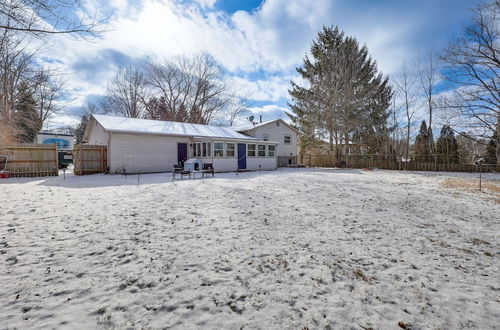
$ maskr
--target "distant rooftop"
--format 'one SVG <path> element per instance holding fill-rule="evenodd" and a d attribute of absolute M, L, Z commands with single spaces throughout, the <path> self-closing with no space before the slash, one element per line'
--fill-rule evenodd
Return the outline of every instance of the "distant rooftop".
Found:
<path fill-rule="evenodd" d="M 225 127 L 178 122 L 153 120 L 122 117 L 103 115 L 92 115 L 103 127 L 106 131 L 115 132 L 137 134 L 147 134 L 170 135 L 183 136 L 200 137 L 223 138 L 231 139 L 254 140 L 256 139 L 239 133 L 233 129 Z"/>

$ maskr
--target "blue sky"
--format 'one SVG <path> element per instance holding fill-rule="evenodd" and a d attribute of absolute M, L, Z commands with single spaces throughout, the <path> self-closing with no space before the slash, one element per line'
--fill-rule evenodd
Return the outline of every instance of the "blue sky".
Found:
<path fill-rule="evenodd" d="M 110 15 L 108 31 L 98 39 L 91 42 L 71 40 L 67 38 L 55 39 L 51 47 L 43 51 L 43 55 L 51 64 L 67 72 L 67 84 L 73 101 L 68 108 L 67 115 L 56 118 L 54 122 L 76 122 L 79 107 L 88 102 L 96 102 L 105 93 L 105 86 L 119 67 L 139 63 L 148 55 L 167 57 L 204 52 L 211 54 L 227 71 L 234 86 L 253 101 L 251 111 L 268 119 L 286 116 L 289 82 L 298 79 L 295 68 L 300 65 L 318 31 L 325 25 L 337 25 L 349 35 L 353 35 L 362 43 L 366 44 L 384 74 L 396 78 L 404 61 L 412 66 L 419 53 L 432 48 L 439 53 L 469 19 L 469 9 L 478 1 L 472 0 L 382 0 L 376 1 L 312 0 L 147 0 L 126 2 L 122 0 L 86 0 L 89 11 L 104 16 Z"/>

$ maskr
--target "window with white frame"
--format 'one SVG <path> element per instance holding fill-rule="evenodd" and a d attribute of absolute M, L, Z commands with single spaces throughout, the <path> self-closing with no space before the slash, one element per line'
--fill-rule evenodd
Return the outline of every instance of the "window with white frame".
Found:
<path fill-rule="evenodd" d="M 291 144 L 291 136 L 289 135 L 284 135 L 284 144 Z"/>
<path fill-rule="evenodd" d="M 274 145 L 268 145 L 268 156 L 270 157 L 274 157 L 275 155 L 275 150 L 276 146 Z"/>
<path fill-rule="evenodd" d="M 207 157 L 212 157 L 212 143 L 208 142 L 210 143 L 207 143 Z"/>
<path fill-rule="evenodd" d="M 224 143 L 219 142 L 215 142 L 214 145 L 214 157 L 223 157 L 224 153 Z"/>
<path fill-rule="evenodd" d="M 269 141 L 269 134 L 265 133 L 262 135 L 262 140 L 265 141 Z"/>
<path fill-rule="evenodd" d="M 266 155 L 266 145 L 258 145 L 258 156 L 261 157 L 265 157 Z"/>
<path fill-rule="evenodd" d="M 202 144 L 202 155 L 203 157 L 207 157 L 207 144 L 208 143 L 204 142 Z"/>
<path fill-rule="evenodd" d="M 226 143 L 226 157 L 234 157 L 235 155 L 235 143 Z"/>
<path fill-rule="evenodd" d="M 192 156 L 195 157 L 196 157 L 197 148 L 197 144 L 195 143 L 193 143 L 192 146 Z"/>
<path fill-rule="evenodd" d="M 256 145 L 254 144 L 248 144 L 248 157 L 255 157 L 256 155 Z"/>

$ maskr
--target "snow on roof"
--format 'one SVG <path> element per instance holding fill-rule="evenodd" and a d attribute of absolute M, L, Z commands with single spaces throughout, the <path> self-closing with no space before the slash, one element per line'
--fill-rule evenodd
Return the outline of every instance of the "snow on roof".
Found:
<path fill-rule="evenodd" d="M 271 120 L 262 122 L 263 123 L 258 123 L 254 124 L 249 122 L 249 123 L 231 127 L 233 129 L 238 132 L 242 132 L 251 130 L 255 128 L 263 126 L 277 121 L 281 121 L 295 131 L 299 132 L 289 124 L 287 123 L 282 119 L 278 118 L 278 119 Z"/>
<path fill-rule="evenodd" d="M 232 129 L 238 132 L 247 131 L 257 127 L 265 125 L 271 122 L 272 121 L 264 121 L 266 122 L 254 124 L 250 122 L 248 123 L 243 124 L 234 126 L 231 126 L 231 130 Z"/>
<path fill-rule="evenodd" d="M 153 120 L 101 115 L 93 115 L 96 121 L 104 127 L 105 131 L 138 134 L 153 134 L 164 135 L 187 136 L 222 138 L 234 139 L 255 140 L 255 138 L 241 134 L 232 129 L 222 127 L 206 125 L 178 122 Z"/>

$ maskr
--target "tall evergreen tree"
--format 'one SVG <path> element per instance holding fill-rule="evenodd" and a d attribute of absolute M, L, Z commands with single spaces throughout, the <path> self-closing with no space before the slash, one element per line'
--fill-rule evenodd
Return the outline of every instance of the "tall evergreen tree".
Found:
<path fill-rule="evenodd" d="M 417 156 L 430 156 L 431 154 L 431 137 L 425 120 L 423 120 L 420 127 L 419 133 L 416 138 L 414 146 L 414 154 Z"/>
<path fill-rule="evenodd" d="M 81 116 L 81 120 L 75 131 L 75 136 L 76 144 L 81 144 L 85 142 L 84 140 L 84 136 L 85 132 L 90 116 L 89 114 L 85 114 Z"/>
<path fill-rule="evenodd" d="M 14 107 L 15 119 L 15 128 L 17 140 L 24 143 L 33 143 L 37 134 L 42 129 L 42 121 L 40 118 L 36 109 L 36 102 L 27 84 L 23 83 L 19 88 L 17 101 Z"/>
<path fill-rule="evenodd" d="M 302 78 L 307 82 L 307 86 L 300 86 L 292 82 L 292 86 L 289 92 L 293 100 L 291 105 L 292 115 L 296 124 L 301 127 L 308 125 L 312 126 L 319 135 L 329 136 L 330 150 L 333 150 L 334 141 L 339 151 L 339 144 L 347 147 L 351 138 L 356 137 L 358 143 L 364 144 L 370 141 L 383 140 L 387 133 L 387 123 L 392 90 L 388 83 L 388 79 L 379 73 L 375 61 L 369 56 L 367 46 L 360 47 L 356 39 L 352 37 L 348 37 L 336 27 L 324 27 L 312 44 L 311 49 L 312 60 L 305 56 L 303 67 L 296 69 Z"/>
<path fill-rule="evenodd" d="M 82 114 L 81 119 L 81 120 L 79 124 L 75 130 L 75 136 L 76 144 L 80 144 L 85 142 L 84 140 L 84 136 L 87 125 L 91 115 L 92 114 L 97 112 L 97 106 L 93 104 L 89 103 L 86 106 L 82 107 L 83 116 Z"/>
<path fill-rule="evenodd" d="M 500 144 L 500 140 L 498 135 L 495 130 L 494 135 L 492 135 L 486 148 L 486 159 L 487 163 L 492 164 L 498 164 L 497 155 L 497 145 L 499 145 Z"/>
<path fill-rule="evenodd" d="M 436 143 L 436 152 L 438 156 L 437 160 L 441 162 L 452 163 L 457 163 L 459 159 L 458 144 L 453 131 L 449 125 L 444 125 L 441 130 L 440 136 Z"/>

